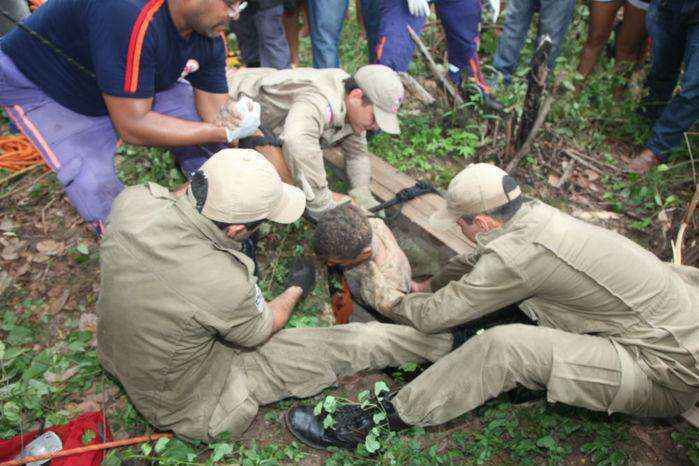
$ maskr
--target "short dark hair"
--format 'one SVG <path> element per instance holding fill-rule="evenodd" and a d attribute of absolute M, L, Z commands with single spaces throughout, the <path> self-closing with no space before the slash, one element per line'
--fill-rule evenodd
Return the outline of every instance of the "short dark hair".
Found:
<path fill-rule="evenodd" d="M 350 260 L 356 258 L 363 250 L 371 245 L 372 237 L 372 230 L 366 215 L 357 207 L 351 204 L 344 204 L 328 211 L 320 217 L 316 226 L 314 238 L 314 250 L 319 257 L 326 259 L 333 259 Z"/>
<path fill-rule="evenodd" d="M 517 198 L 513 199 L 507 203 L 494 209 L 480 213 L 490 216 L 504 223 L 510 220 L 518 211 L 521 207 L 524 201 L 524 195 L 520 194 Z M 506 193 L 510 192 L 518 187 L 518 183 L 511 176 L 507 175 L 503 177 L 502 182 L 503 191 Z M 471 224 L 474 222 L 476 214 L 467 214 L 461 217 L 467 222 Z"/>
<path fill-rule="evenodd" d="M 343 81 L 346 95 L 349 95 L 353 90 L 357 89 L 361 89 L 361 88 L 357 83 L 354 77 L 348 77 Z M 367 97 L 365 92 L 362 90 L 363 92 L 362 98 L 364 105 L 371 104 L 371 100 Z"/>

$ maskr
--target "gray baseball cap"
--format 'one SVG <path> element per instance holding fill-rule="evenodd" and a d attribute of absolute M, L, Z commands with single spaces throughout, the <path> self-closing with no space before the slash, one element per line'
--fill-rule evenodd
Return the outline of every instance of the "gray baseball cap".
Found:
<path fill-rule="evenodd" d="M 373 104 L 375 118 L 378 125 L 382 130 L 390 134 L 400 134 L 400 128 L 397 114 L 400 106 L 404 98 L 404 89 L 401 81 L 396 72 L 386 66 L 374 64 L 361 67 L 355 72 L 354 77 L 357 84 L 364 92 L 367 97 Z"/>

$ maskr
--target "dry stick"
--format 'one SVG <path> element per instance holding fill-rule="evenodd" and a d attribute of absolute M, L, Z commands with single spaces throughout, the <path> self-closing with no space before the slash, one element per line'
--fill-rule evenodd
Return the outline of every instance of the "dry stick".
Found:
<path fill-rule="evenodd" d="M 0 196 L 0 200 L 4 199 L 16 193 L 17 192 L 22 190 L 22 188 L 18 186 L 16 187 L 10 191 Z M 44 173 L 35 179 L 29 186 L 24 188 L 24 189 L 28 189 L 30 188 L 39 181 L 51 173 L 54 173 L 51 171 L 49 171 Z"/>
<path fill-rule="evenodd" d="M 0 179 L 0 186 L 12 180 L 13 179 L 18 177 L 33 170 L 38 167 L 40 167 L 44 164 L 38 164 L 32 165 L 14 173 L 2 179 Z"/>
<path fill-rule="evenodd" d="M 582 165 L 592 170 L 601 174 L 607 172 L 591 162 L 575 154 L 567 149 L 562 149 L 561 152 L 565 154 Z"/>
<path fill-rule="evenodd" d="M 172 433 L 158 433 L 156 434 L 146 435 L 122 440 L 90 445 L 82 447 L 39 455 L 32 456 L 0 463 L 0 466 L 18 466 L 27 463 L 68 456 L 94 451 L 109 449 L 142 443 L 153 441 L 162 438 L 172 438 Z"/>
<path fill-rule="evenodd" d="M 684 234 L 690 223 L 693 223 L 694 212 L 699 201 L 699 184 L 696 184 L 696 177 L 694 178 L 695 184 L 695 192 L 679 229 L 677 238 L 674 244 L 671 241 L 671 245 L 673 252 L 673 264 L 682 265 L 682 250 L 684 239 Z M 694 161 L 693 156 L 687 136 L 685 132 L 685 139 L 692 162 L 693 174 L 694 172 Z"/>
<path fill-rule="evenodd" d="M 512 173 L 513 169 L 517 166 L 524 154 L 529 151 L 529 149 L 534 138 L 542 126 L 554 100 L 556 99 L 552 92 L 546 98 L 539 112 L 530 132 L 522 146 L 508 165 L 506 169 L 507 173 Z"/>
<path fill-rule="evenodd" d="M 452 84 L 439 70 L 429 51 L 414 30 L 408 25 L 406 25 L 407 30 L 411 38 L 418 48 L 435 78 L 439 81 L 447 92 L 452 97 L 454 104 L 458 105 L 463 104 L 463 100 Z"/>
<path fill-rule="evenodd" d="M 399 72 L 398 74 L 401 81 L 404 87 L 419 101 L 424 105 L 429 106 L 435 103 L 436 99 L 414 78 L 406 72 Z"/>
<path fill-rule="evenodd" d="M 562 189 L 572 174 L 575 166 L 575 160 L 571 160 L 571 161 L 563 165 L 565 165 L 564 171 L 561 177 L 555 185 L 554 188 Z"/>
<path fill-rule="evenodd" d="M 603 166 L 615 172 L 620 173 L 621 169 L 614 165 L 607 162 L 598 160 L 590 156 L 579 150 L 571 148 L 566 148 L 565 151 L 572 156 L 576 156 L 582 159 L 584 159 L 591 163 L 599 166 L 598 171 L 604 171 Z"/>

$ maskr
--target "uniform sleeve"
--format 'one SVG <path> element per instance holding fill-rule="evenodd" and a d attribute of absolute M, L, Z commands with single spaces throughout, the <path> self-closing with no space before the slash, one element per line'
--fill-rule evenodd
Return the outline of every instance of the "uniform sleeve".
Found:
<path fill-rule="evenodd" d="M 201 66 L 199 70 L 186 76 L 186 78 L 191 84 L 195 88 L 206 92 L 222 94 L 228 93 L 228 87 L 225 73 L 226 71 L 226 50 L 223 37 L 218 37 L 214 39 L 207 38 L 205 44 Z"/>
<path fill-rule="evenodd" d="M 341 144 L 341 148 L 345 157 L 346 169 L 347 175 L 353 186 L 368 186 L 371 182 L 371 163 L 367 145 L 366 137 L 363 135 L 352 134 L 344 139 Z"/>
<path fill-rule="evenodd" d="M 224 320 L 225 324 L 219 330 L 220 335 L 227 341 L 245 347 L 254 347 L 263 343 L 268 340 L 272 333 L 273 319 L 273 313 L 264 298 L 260 289 L 257 284 L 250 282 L 251 286 L 244 298 L 231 313 L 232 315 L 230 320 Z"/>
<path fill-rule="evenodd" d="M 487 252 L 481 256 L 471 272 L 457 281 L 453 281 L 433 294 L 425 293 L 408 294 L 394 309 L 394 314 L 399 322 L 411 325 L 422 332 L 435 333 L 471 321 L 511 304 L 530 297 L 532 293 L 525 281 L 515 270 L 505 264 L 499 256 L 492 252 Z"/>
<path fill-rule="evenodd" d="M 363 275 L 360 282 L 360 291 L 361 299 L 368 305 L 383 315 L 394 320 L 393 309 L 405 295 L 402 291 L 397 289 L 389 283 L 374 261 L 369 261 L 362 271 Z"/>
<path fill-rule="evenodd" d="M 449 283 L 453 281 L 461 279 L 464 275 L 471 272 L 475 263 L 476 263 L 477 257 L 474 253 L 467 253 L 454 256 L 447 263 L 438 274 L 433 277 L 430 282 L 431 291 L 438 291 Z"/>
<path fill-rule="evenodd" d="M 323 156 L 319 141 L 325 126 L 325 117 L 319 108 L 322 103 L 315 101 L 311 96 L 301 98 L 294 102 L 290 108 L 286 118 L 281 136 L 283 143 L 282 149 L 286 162 L 296 178 L 300 172 L 304 175 L 313 186 L 313 180 L 317 181 L 319 172 L 324 173 Z M 320 188 L 324 185 L 320 185 L 313 188 Z"/>
<path fill-rule="evenodd" d="M 148 98 L 154 96 L 156 63 L 154 35 L 149 29 L 149 18 L 128 2 L 92 2 L 88 14 L 88 22 L 91 56 L 98 85 L 103 93 L 119 97 Z"/>

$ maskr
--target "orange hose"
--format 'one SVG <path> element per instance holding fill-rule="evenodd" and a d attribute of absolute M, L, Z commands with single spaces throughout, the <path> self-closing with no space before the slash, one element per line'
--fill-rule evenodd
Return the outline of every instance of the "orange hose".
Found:
<path fill-rule="evenodd" d="M 28 0 L 30 10 L 33 11 L 44 3 L 45 0 Z"/>
<path fill-rule="evenodd" d="M 5 169 L 12 173 L 37 165 L 44 164 L 44 160 L 38 151 L 24 135 L 7 135 L 5 136 L 0 136 L 0 169 Z M 44 170 L 48 170 L 47 166 Z"/>

